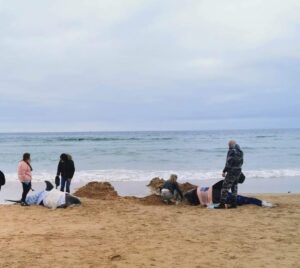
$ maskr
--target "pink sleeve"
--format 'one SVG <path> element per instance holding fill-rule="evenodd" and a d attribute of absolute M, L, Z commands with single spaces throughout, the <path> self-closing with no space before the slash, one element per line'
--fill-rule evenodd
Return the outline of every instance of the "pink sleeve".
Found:
<path fill-rule="evenodd" d="M 20 162 L 18 165 L 18 175 L 19 179 L 25 179 L 26 175 L 26 166 L 25 168 L 24 163 Z"/>

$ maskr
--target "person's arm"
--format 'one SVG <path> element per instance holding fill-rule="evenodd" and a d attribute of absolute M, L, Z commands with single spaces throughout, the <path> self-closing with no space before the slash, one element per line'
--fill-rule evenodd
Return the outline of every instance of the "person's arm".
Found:
<path fill-rule="evenodd" d="M 183 195 L 181 190 L 177 182 L 175 185 L 175 187 L 179 194 L 182 199 L 183 197 Z"/>
<path fill-rule="evenodd" d="M 70 162 L 70 168 L 71 180 L 73 177 L 75 172 L 75 168 L 74 161 L 73 160 L 69 160 Z"/>
<path fill-rule="evenodd" d="M 62 164 L 60 160 L 57 168 L 57 176 L 60 176 L 62 169 Z"/>
<path fill-rule="evenodd" d="M 23 180 L 26 179 L 26 167 L 23 162 L 20 162 L 18 165 L 18 175 L 19 179 Z"/>
<path fill-rule="evenodd" d="M 227 172 L 228 172 L 228 170 L 232 168 L 232 166 L 234 158 L 234 152 L 235 154 L 234 150 L 230 149 L 228 152 L 225 166 L 223 170 L 223 174 Z"/>

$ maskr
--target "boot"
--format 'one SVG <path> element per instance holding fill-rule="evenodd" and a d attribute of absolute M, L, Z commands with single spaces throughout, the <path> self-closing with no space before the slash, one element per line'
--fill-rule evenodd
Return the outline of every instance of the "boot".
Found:
<path fill-rule="evenodd" d="M 232 203 L 227 206 L 228 209 L 232 209 L 237 208 L 237 204 L 236 203 Z"/>
<path fill-rule="evenodd" d="M 23 202 L 23 201 L 19 204 L 22 206 L 30 206 L 27 202 Z"/>

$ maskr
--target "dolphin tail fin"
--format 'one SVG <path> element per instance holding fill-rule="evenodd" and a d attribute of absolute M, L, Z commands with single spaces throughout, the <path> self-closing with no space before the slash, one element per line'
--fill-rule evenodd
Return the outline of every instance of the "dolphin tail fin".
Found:
<path fill-rule="evenodd" d="M 6 199 L 5 201 L 9 202 L 20 203 L 21 203 L 21 200 L 12 200 Z"/>

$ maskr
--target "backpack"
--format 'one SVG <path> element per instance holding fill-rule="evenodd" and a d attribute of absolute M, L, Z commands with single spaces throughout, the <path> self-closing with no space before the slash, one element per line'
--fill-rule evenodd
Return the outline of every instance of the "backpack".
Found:
<path fill-rule="evenodd" d="M 242 173 L 241 173 L 238 180 L 238 183 L 242 184 L 245 180 L 246 178 L 244 174 Z"/>
<path fill-rule="evenodd" d="M 6 179 L 5 181 L 5 176 L 1 170 L 0 173 L 0 189 L 1 191 L 1 186 L 5 185 Z"/>

